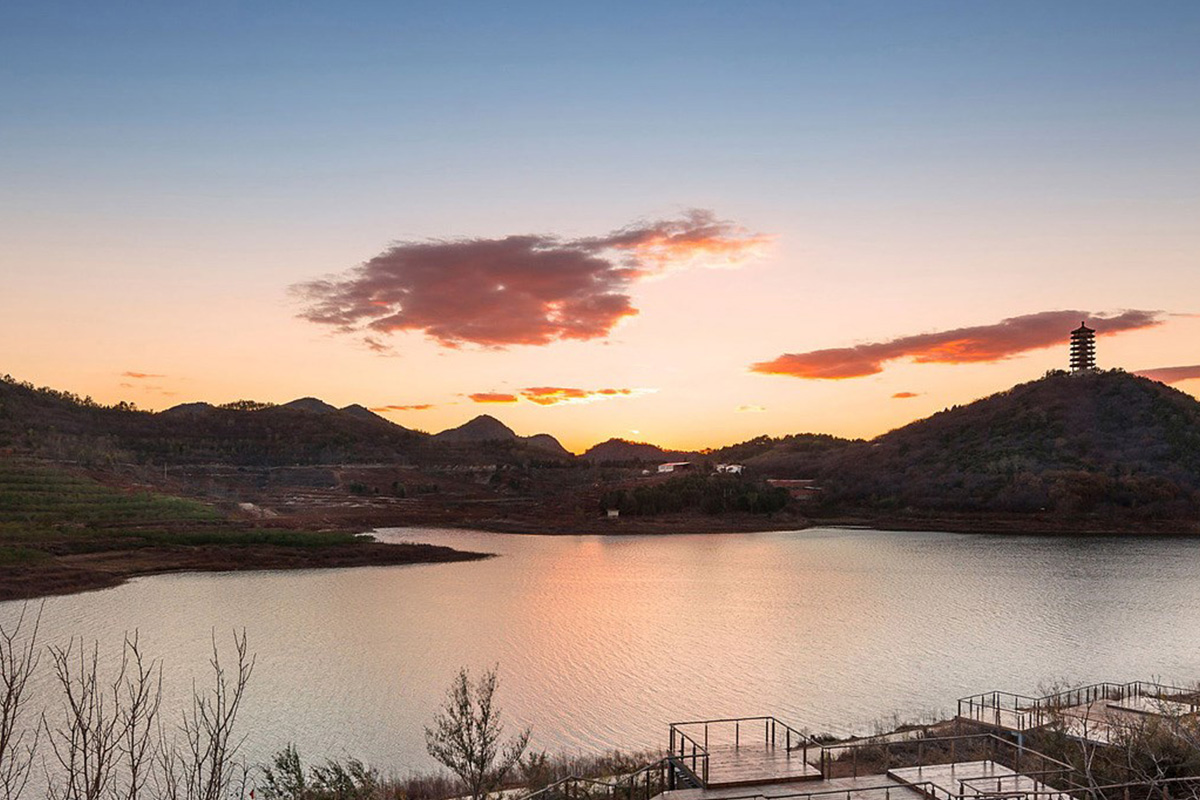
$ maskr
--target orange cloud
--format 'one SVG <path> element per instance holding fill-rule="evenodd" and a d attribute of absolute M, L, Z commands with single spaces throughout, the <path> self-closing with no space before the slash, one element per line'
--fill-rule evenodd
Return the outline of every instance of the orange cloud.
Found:
<path fill-rule="evenodd" d="M 419 411 L 428 410 L 434 408 L 435 404 L 410 404 L 408 405 L 389 405 L 371 408 L 370 410 L 377 413 L 383 413 L 391 411 Z"/>
<path fill-rule="evenodd" d="M 766 411 L 766 408 L 760 405 L 754 405 L 741 405 L 736 410 L 741 413 L 761 413 Z"/>
<path fill-rule="evenodd" d="M 1042 312 L 1009 318 L 998 323 L 909 336 L 883 342 L 781 355 L 774 360 L 753 364 L 750 369 L 754 372 L 812 379 L 838 379 L 860 377 L 882 372 L 885 362 L 908 357 L 917 363 L 940 363 L 955 364 L 999 361 L 1031 350 L 1066 344 L 1071 330 L 1083 319 L 1101 336 L 1160 325 L 1164 316 L 1163 312 L 1132 310 L 1106 316 L 1069 310 Z"/>
<path fill-rule="evenodd" d="M 471 400 L 477 403 L 514 403 L 518 401 L 517 396 L 512 394 L 498 393 L 488 393 L 476 393 L 468 395 Z"/>
<path fill-rule="evenodd" d="M 162 374 L 148 373 L 132 371 L 127 371 L 120 374 L 123 377 L 138 379 L 162 378 L 167 376 Z"/>
<path fill-rule="evenodd" d="M 1200 365 L 1165 367 L 1138 371 L 1134 374 L 1167 384 L 1171 384 L 1194 379 L 1200 379 Z"/>
<path fill-rule="evenodd" d="M 543 345 L 560 340 L 587 340 L 605 337 L 621 319 L 637 314 L 628 292 L 633 283 L 675 267 L 696 264 L 735 265 L 760 253 L 770 239 L 717 218 L 710 211 L 692 210 L 679 219 L 636 224 L 601 237 L 566 240 L 544 235 L 517 235 L 496 239 L 473 239 L 402 242 L 341 275 L 297 284 L 291 288 L 305 305 L 299 317 L 346 332 L 366 332 L 374 335 L 417 330 L 443 346 L 456 347 L 468 342 L 484 346 Z M 369 335 L 364 341 L 373 350 L 387 347 Z"/>
<path fill-rule="evenodd" d="M 542 405 L 551 405 L 568 402 L 581 402 L 599 399 L 628 396 L 632 396 L 647 391 L 624 388 L 607 388 L 595 390 L 588 390 L 570 387 L 532 387 L 521 390 L 521 395 L 529 401 Z"/>
<path fill-rule="evenodd" d="M 892 396 L 893 399 L 909 399 L 914 398 L 920 396 L 920 393 L 917 393 L 906 391 L 894 393 Z"/>

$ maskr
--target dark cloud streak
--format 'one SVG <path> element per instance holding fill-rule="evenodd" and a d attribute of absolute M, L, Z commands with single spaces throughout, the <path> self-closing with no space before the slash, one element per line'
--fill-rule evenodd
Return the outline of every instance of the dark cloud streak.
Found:
<path fill-rule="evenodd" d="M 1072 310 L 1042 312 L 1009 318 L 997 323 L 908 336 L 888 341 L 845 347 L 784 354 L 770 361 L 755 363 L 750 368 L 754 372 L 812 379 L 841 379 L 867 376 L 882 372 L 886 362 L 909 357 L 916 363 L 962 364 L 1000 361 L 1031 350 L 1066 344 L 1069 332 L 1084 319 L 1100 336 L 1160 325 L 1165 314 L 1157 311 L 1129 310 L 1107 316 Z"/>

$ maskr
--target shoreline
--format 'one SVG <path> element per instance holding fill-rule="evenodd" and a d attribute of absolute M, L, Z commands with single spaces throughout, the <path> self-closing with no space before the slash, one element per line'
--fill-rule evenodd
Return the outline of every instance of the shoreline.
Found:
<path fill-rule="evenodd" d="M 149 547 L 132 550 L 112 550 L 63 556 L 50 561 L 22 566 L 8 566 L 0 571 L 0 602 L 68 595 L 117 587 L 136 577 L 182 573 L 276 571 L 450 563 L 488 559 L 495 554 L 459 550 L 446 546 L 423 543 L 393 543 L 363 541 L 350 544 L 334 544 L 324 547 L 303 548 L 272 545 L 209 545 L 193 547 Z"/>
<path fill-rule="evenodd" d="M 1083 518 L 1062 519 L 1000 515 L 946 515 L 932 516 L 897 516 L 843 515 L 827 517 L 711 517 L 703 515 L 666 515 L 652 517 L 566 519 L 549 520 L 519 517 L 476 517 L 464 519 L 428 518 L 387 521 L 376 519 L 369 523 L 376 528 L 442 527 L 519 535 L 571 536 L 576 535 L 624 536 L 743 533 L 797 531 L 819 528 L 839 528 L 887 531 L 939 532 L 966 535 L 990 535 L 1068 537 L 1200 537 L 1200 521 L 1172 520 L 1138 521 L 1118 521 Z"/>
<path fill-rule="evenodd" d="M 617 518 L 562 516 L 555 518 L 453 514 L 444 509 L 438 514 L 371 515 L 360 518 L 353 514 L 323 519 L 327 533 L 362 533 L 385 528 L 404 529 L 435 527 L 522 536 L 656 536 L 742 534 L 836 528 L 889 532 L 938 532 L 950 534 L 1092 538 L 1200 537 L 1200 522 L 1174 521 L 1130 522 L 1086 518 L 1058 519 L 1038 516 L 949 514 L 902 516 L 845 515 L 825 517 L 684 514 Z M 164 545 L 57 555 L 45 561 L 7 565 L 0 570 L 0 602 L 80 593 L 118 587 L 134 577 L 191 572 L 265 571 L 449 563 L 487 559 L 495 554 L 458 550 L 451 547 L 415 542 L 385 542 L 374 540 L 292 548 L 271 544 Z M 309 528 L 306 520 L 285 518 L 271 520 L 285 528 Z"/>

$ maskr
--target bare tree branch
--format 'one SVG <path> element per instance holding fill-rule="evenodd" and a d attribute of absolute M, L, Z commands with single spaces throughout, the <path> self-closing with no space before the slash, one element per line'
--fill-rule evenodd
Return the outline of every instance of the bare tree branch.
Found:
<path fill-rule="evenodd" d="M 15 800 L 21 796 L 28 782 L 40 736 L 40 725 L 35 725 L 31 731 L 22 724 L 27 701 L 26 686 L 39 661 L 36 642 L 41 620 L 41 606 L 24 639 L 21 631 L 26 624 L 26 606 L 22 606 L 17 622 L 11 629 L 0 628 L 0 800 Z"/>

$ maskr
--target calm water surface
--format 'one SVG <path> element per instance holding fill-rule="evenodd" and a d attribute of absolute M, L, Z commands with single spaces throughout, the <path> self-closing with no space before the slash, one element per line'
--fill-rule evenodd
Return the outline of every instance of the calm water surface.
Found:
<path fill-rule="evenodd" d="M 426 541 L 500 554 L 484 562 L 320 571 L 169 575 L 140 579 L 116 589 L 46 600 L 42 623 L 43 640 L 62 643 L 73 634 L 99 640 L 111 656 L 124 631 L 137 629 L 147 651 L 165 659 L 165 680 L 174 703 L 204 669 L 212 630 L 226 643 L 230 629 L 245 627 L 258 660 L 243 720 L 248 754 L 260 759 L 291 741 L 311 756 L 357 756 L 388 770 L 427 769 L 422 732 L 458 667 L 500 665 L 502 702 L 511 720 L 534 725 L 536 746 L 569 750 L 661 745 L 670 720 L 769 713 L 814 730 L 868 730 L 877 719 L 952 710 L 956 697 L 993 688 L 1027 692 L 1053 681 L 1200 680 L 1200 541 L 1181 539 L 1068 539 L 818 529 L 795 533 L 653 537 L 540 537 L 410 528 L 380 531 L 382 539 Z M 11 623 L 21 604 L 0 604 L 0 622 Z M 50 677 L 43 671 L 37 689 L 47 691 Z"/>

